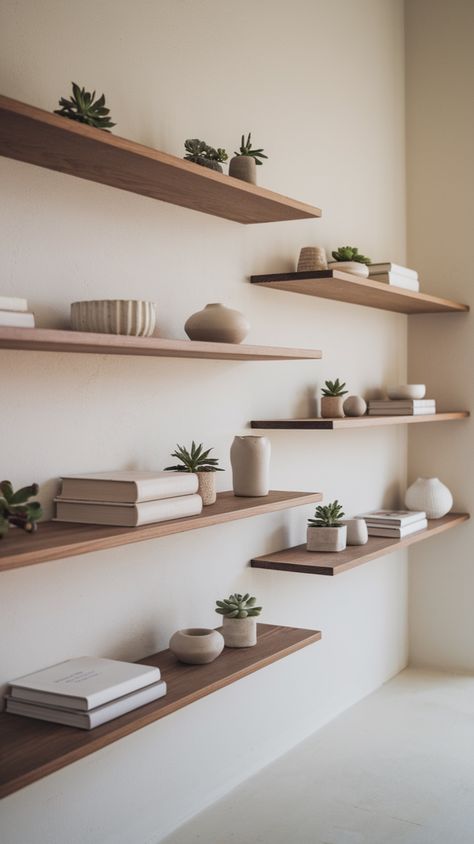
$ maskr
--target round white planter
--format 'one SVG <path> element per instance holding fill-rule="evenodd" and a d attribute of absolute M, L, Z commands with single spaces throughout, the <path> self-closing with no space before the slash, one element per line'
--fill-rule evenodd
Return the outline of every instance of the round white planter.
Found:
<path fill-rule="evenodd" d="M 236 618 L 230 618 L 223 616 L 223 635 L 226 647 L 235 648 L 240 648 L 254 646 L 257 642 L 257 626 L 256 617 L 249 617 L 240 619 Z"/>
<path fill-rule="evenodd" d="M 352 546 L 365 545 L 368 541 L 368 530 L 367 525 L 364 519 L 353 518 L 355 519 L 348 519 L 343 521 L 347 529 L 347 545 Z"/>
<path fill-rule="evenodd" d="M 338 270 L 356 275 L 362 277 L 369 277 L 369 267 L 365 264 L 354 261 L 336 261 L 328 263 L 328 269 L 333 270 Z"/>
<path fill-rule="evenodd" d="M 405 496 L 405 505 L 409 510 L 420 511 L 425 511 L 429 519 L 437 519 L 442 517 L 448 513 L 451 509 L 453 504 L 453 497 L 449 489 L 437 478 L 418 478 L 408 489 Z"/>
<path fill-rule="evenodd" d="M 219 656 L 224 647 L 224 638 L 220 632 L 214 629 L 196 628 L 189 628 L 180 630 L 174 633 L 170 640 L 169 645 L 170 649 L 181 662 L 189 664 L 206 664 L 211 662 Z"/>
<path fill-rule="evenodd" d="M 307 531 L 307 551 L 312 552 L 338 552 L 343 551 L 346 547 L 346 543 L 347 529 L 345 524 L 338 527 L 320 527 L 308 526 Z"/>
<path fill-rule="evenodd" d="M 403 384 L 405 385 L 391 386 L 387 388 L 387 397 L 392 400 L 417 399 L 423 399 L 426 392 L 426 385 L 422 384 Z"/>

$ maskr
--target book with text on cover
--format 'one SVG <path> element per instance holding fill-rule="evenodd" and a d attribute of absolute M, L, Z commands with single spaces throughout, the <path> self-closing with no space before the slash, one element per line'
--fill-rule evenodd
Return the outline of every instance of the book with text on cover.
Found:
<path fill-rule="evenodd" d="M 62 478 L 62 489 L 59 498 L 75 500 L 133 504 L 140 502 L 174 497 L 197 493 L 198 487 L 198 480 L 196 474 L 183 472 L 119 471 L 104 472 L 70 475 Z"/>
<path fill-rule="evenodd" d="M 56 505 L 56 521 L 60 521 L 122 527 L 136 527 L 200 514 L 203 506 L 201 496 L 196 494 L 170 498 L 140 502 L 135 505 L 99 502 L 70 501 L 59 498 L 55 499 Z"/>

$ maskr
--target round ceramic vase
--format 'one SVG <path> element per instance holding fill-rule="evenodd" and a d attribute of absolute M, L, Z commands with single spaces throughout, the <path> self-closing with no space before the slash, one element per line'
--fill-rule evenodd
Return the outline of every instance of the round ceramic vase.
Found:
<path fill-rule="evenodd" d="M 202 499 L 203 506 L 208 506 L 214 504 L 216 500 L 216 472 L 197 472 L 198 484 L 198 493 Z"/>
<path fill-rule="evenodd" d="M 405 496 L 405 505 L 409 510 L 420 511 L 425 511 L 428 519 L 438 519 L 444 516 L 451 510 L 453 503 L 453 497 L 449 489 L 437 478 L 418 478 L 408 489 Z"/>
<path fill-rule="evenodd" d="M 187 319 L 184 327 L 186 333 L 191 340 L 239 344 L 244 340 L 250 329 L 250 325 L 247 319 L 241 312 L 227 307 L 220 303 L 211 303 L 206 305 L 204 309 L 194 314 Z"/>
<path fill-rule="evenodd" d="M 175 632 L 171 638 L 169 644 L 170 649 L 181 662 L 189 664 L 204 664 L 209 663 L 216 659 L 221 653 L 224 647 L 224 638 L 220 632 L 214 629 L 196 628 L 189 628 Z"/>
<path fill-rule="evenodd" d="M 352 417 L 356 417 L 365 416 L 367 409 L 367 405 L 365 401 L 361 396 L 354 395 L 346 398 L 343 404 L 343 411 L 346 416 Z"/>
<path fill-rule="evenodd" d="M 331 270 L 337 270 L 363 277 L 369 277 L 369 267 L 365 264 L 355 261 L 335 261 L 328 264 L 328 268 Z"/>
<path fill-rule="evenodd" d="M 303 247 L 300 252 L 297 268 L 297 272 L 306 272 L 327 270 L 328 268 L 326 253 L 325 249 L 321 247 Z"/>
<path fill-rule="evenodd" d="M 269 489 L 269 473 L 271 450 L 271 443 L 265 436 L 235 436 L 230 452 L 233 481 L 233 491 L 236 496 L 249 497 L 259 497 L 268 495 Z"/>
<path fill-rule="evenodd" d="M 340 418 L 344 417 L 344 396 L 323 396 L 321 399 L 321 418 Z"/>
<path fill-rule="evenodd" d="M 346 543 L 347 529 L 345 524 L 337 527 L 324 527 L 308 526 L 307 531 L 307 551 L 314 552 L 338 552 L 343 551 L 346 547 Z"/>
<path fill-rule="evenodd" d="M 256 184 L 256 162 L 252 156 L 237 155 L 231 159 L 229 165 L 229 175 L 235 178 L 254 184 Z"/>
<path fill-rule="evenodd" d="M 343 520 L 347 530 L 347 536 L 346 541 L 348 546 L 354 546 L 363 545 L 368 542 L 368 530 L 367 525 L 364 519 L 356 518 L 352 519 Z"/>
<path fill-rule="evenodd" d="M 71 304 L 71 326 L 72 330 L 120 335 L 141 336 L 149 336 L 153 334 L 156 324 L 156 303 L 140 300 L 92 300 L 75 302 Z"/>
<path fill-rule="evenodd" d="M 223 618 L 223 628 L 222 626 L 225 647 L 236 648 L 250 647 L 256 645 L 257 641 L 257 630 L 256 617 L 249 617 L 240 619 L 236 618 L 229 618 L 225 616 Z"/>

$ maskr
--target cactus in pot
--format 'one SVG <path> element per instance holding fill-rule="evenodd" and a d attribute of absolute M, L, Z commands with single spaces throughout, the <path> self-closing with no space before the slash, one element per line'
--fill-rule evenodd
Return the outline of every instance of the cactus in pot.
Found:
<path fill-rule="evenodd" d="M 226 599 L 216 601 L 216 612 L 223 616 L 223 634 L 226 646 L 235 648 L 255 646 L 257 640 L 256 629 L 256 617 L 260 615 L 262 607 L 256 605 L 256 598 L 248 593 L 244 595 L 235 592 Z"/>
<path fill-rule="evenodd" d="M 325 386 L 322 390 L 321 409 L 321 416 L 324 418 L 341 418 L 345 416 L 343 407 L 344 401 L 344 397 L 348 392 L 345 388 L 346 384 L 337 378 L 335 381 L 325 380 Z"/>
<path fill-rule="evenodd" d="M 251 132 L 248 136 L 242 135 L 239 151 L 235 151 L 229 165 L 229 175 L 234 177 L 251 183 L 256 184 L 256 166 L 262 165 L 262 159 L 266 159 L 269 157 L 263 153 L 263 148 L 253 149 L 251 141 Z"/>
<path fill-rule="evenodd" d="M 215 473 L 224 470 L 218 467 L 218 459 L 209 457 L 212 447 L 205 450 L 202 443 L 197 444 L 193 441 L 189 450 L 185 447 L 178 444 L 175 451 L 170 454 L 181 462 L 171 466 L 165 467 L 165 471 L 173 471 L 193 473 L 197 475 L 199 487 L 197 492 L 202 496 L 203 506 L 207 506 L 216 502 L 216 494 Z"/>
<path fill-rule="evenodd" d="M 325 506 L 321 505 L 317 507 L 313 518 L 308 519 L 307 538 L 307 550 L 311 552 L 338 552 L 344 550 L 346 546 L 347 527 L 342 521 L 344 514 L 342 506 L 336 499 L 335 501 Z"/>
<path fill-rule="evenodd" d="M 369 273 L 368 265 L 371 264 L 371 259 L 359 252 L 357 247 L 347 246 L 342 246 L 332 252 L 332 256 L 335 260 L 327 265 L 332 270 L 337 269 L 364 277 L 368 277 Z"/>

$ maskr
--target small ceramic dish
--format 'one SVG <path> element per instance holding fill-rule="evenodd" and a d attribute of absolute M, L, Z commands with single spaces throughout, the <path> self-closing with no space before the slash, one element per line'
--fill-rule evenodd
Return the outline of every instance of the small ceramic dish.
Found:
<path fill-rule="evenodd" d="M 406 399 L 415 400 L 423 399 L 426 392 L 426 385 L 422 384 L 407 384 L 403 385 L 393 386 L 387 388 L 387 394 L 389 399 L 394 400 Z"/>

